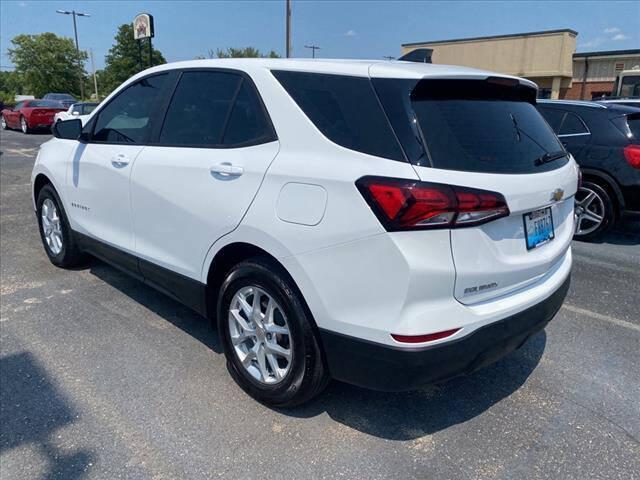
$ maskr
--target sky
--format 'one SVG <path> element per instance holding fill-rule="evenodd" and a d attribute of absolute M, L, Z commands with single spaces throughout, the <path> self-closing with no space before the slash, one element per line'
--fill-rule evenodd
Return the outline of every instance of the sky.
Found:
<path fill-rule="evenodd" d="M 293 0 L 292 19 L 293 57 L 311 57 L 311 51 L 304 46 L 313 44 L 321 47 L 315 55 L 326 58 L 366 58 L 379 59 L 385 56 L 399 56 L 402 43 L 568 28 L 578 31 L 577 51 L 590 51 L 640 48 L 640 1 L 457 1 L 441 2 L 417 1 L 345 1 Z M 77 18 L 80 49 L 93 50 L 97 68 L 104 67 L 104 57 L 112 44 L 118 25 L 131 22 L 136 14 L 146 12 L 154 15 L 155 31 L 154 46 L 160 50 L 168 61 L 189 60 L 218 48 L 252 46 L 264 51 L 273 50 L 284 56 L 285 44 L 285 0 L 263 1 L 146 1 L 0 0 L 0 67 L 4 70 L 13 68 L 7 53 L 12 37 L 22 33 L 33 34 L 49 32 L 73 38 L 72 16 L 57 14 L 56 9 L 73 10 L 89 13 L 91 17 Z"/>

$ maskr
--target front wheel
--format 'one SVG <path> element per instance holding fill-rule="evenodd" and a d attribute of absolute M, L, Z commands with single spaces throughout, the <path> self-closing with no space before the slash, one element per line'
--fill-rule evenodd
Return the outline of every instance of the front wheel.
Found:
<path fill-rule="evenodd" d="M 223 344 L 229 372 L 240 387 L 257 400 L 271 406 L 290 407 L 306 402 L 321 392 L 328 382 L 328 373 L 324 364 L 320 346 L 312 326 L 312 320 L 306 310 L 301 297 L 286 274 L 279 266 L 265 259 L 253 259 L 241 263 L 234 267 L 227 276 L 220 290 L 217 313 L 219 334 Z"/>
<path fill-rule="evenodd" d="M 39 192 L 37 200 L 37 215 L 41 239 L 46 253 L 49 259 L 54 265 L 65 268 L 74 267 L 83 263 L 85 259 L 75 239 L 65 212 L 61 206 L 61 202 L 54 188 L 50 185 L 45 185 Z"/>
<path fill-rule="evenodd" d="M 615 209 L 612 197 L 607 190 L 600 185 L 590 181 L 584 181 L 575 196 L 575 211 L 577 219 L 576 223 L 575 238 L 582 240 L 590 240 L 606 232 L 613 224 L 615 220 Z"/>

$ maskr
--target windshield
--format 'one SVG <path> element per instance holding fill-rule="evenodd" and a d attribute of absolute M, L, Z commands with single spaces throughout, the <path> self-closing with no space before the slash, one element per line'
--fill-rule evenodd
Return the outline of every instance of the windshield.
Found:
<path fill-rule="evenodd" d="M 636 96 L 640 95 L 640 75 L 630 75 L 622 78 L 622 82 L 620 92 L 620 96 L 626 97 L 631 96 Z"/>

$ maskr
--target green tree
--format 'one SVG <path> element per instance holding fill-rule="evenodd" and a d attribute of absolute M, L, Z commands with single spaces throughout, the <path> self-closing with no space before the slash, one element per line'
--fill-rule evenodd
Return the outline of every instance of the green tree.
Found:
<path fill-rule="evenodd" d="M 232 47 L 223 50 L 218 48 L 214 54 L 213 50 L 209 50 L 208 54 L 210 58 L 275 58 L 280 58 L 279 54 L 272 50 L 265 54 L 253 47 L 236 48 Z"/>
<path fill-rule="evenodd" d="M 99 93 L 101 97 L 105 96 L 116 88 L 127 79 L 139 72 L 149 67 L 149 40 L 147 39 L 138 41 L 134 39 L 133 32 L 133 28 L 131 24 L 123 24 L 118 27 L 118 31 L 115 37 L 115 42 L 109 51 L 105 58 L 105 68 L 98 76 L 98 83 Z M 160 51 L 154 48 L 152 58 L 154 66 L 166 63 L 166 60 Z"/>
<path fill-rule="evenodd" d="M 23 94 L 23 81 L 21 75 L 13 71 L 0 71 L 0 100 L 6 104 L 14 104 L 15 95 L 19 94 Z"/>
<path fill-rule="evenodd" d="M 15 67 L 15 72 L 21 80 L 23 91 L 27 94 L 31 94 L 40 97 L 48 92 L 60 92 L 80 95 L 79 74 L 85 75 L 83 63 L 87 57 L 87 53 L 82 50 L 78 56 L 73 39 L 61 37 L 48 32 L 43 34 L 31 35 L 21 34 L 12 39 L 13 48 L 8 48 L 8 55 Z"/>

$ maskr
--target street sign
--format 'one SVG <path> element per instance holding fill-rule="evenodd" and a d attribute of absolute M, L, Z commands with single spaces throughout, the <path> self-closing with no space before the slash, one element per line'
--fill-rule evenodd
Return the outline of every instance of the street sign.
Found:
<path fill-rule="evenodd" d="M 154 31 L 153 16 L 146 13 L 142 13 L 137 15 L 134 19 L 133 23 L 134 39 L 137 40 L 154 37 Z"/>

